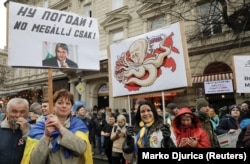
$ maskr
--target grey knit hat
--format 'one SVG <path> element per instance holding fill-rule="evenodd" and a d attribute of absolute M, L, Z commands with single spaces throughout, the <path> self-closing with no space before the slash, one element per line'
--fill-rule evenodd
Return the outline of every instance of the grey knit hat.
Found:
<path fill-rule="evenodd" d="M 168 103 L 166 107 L 172 110 L 178 107 L 177 106 L 175 103 L 169 103 L 169 105 Z"/>
<path fill-rule="evenodd" d="M 199 110 L 202 108 L 200 107 L 208 106 L 209 105 L 208 101 L 204 98 L 200 98 L 196 100 L 196 109 Z"/>

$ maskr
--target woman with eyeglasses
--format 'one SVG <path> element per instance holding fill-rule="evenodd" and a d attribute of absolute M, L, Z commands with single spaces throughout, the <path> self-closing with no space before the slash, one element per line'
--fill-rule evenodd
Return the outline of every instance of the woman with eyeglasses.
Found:
<path fill-rule="evenodd" d="M 239 124 L 239 120 L 241 112 L 240 111 L 240 107 L 237 105 L 232 105 L 229 109 L 229 113 L 223 116 L 220 120 L 220 122 L 216 130 L 216 134 L 218 135 L 226 133 L 235 133 L 236 131 L 236 130 L 240 128 Z"/>

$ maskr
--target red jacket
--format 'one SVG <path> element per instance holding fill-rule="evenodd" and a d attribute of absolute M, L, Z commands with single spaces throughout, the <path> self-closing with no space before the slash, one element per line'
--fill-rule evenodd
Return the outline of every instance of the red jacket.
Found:
<path fill-rule="evenodd" d="M 192 113 L 190 109 L 186 108 L 181 108 L 178 112 L 177 116 L 174 118 L 172 126 L 173 126 L 173 130 L 176 137 L 176 141 L 177 145 L 177 147 L 180 143 L 181 138 L 187 138 L 192 137 L 190 138 L 195 138 L 198 142 L 197 148 L 211 148 L 209 137 L 206 131 L 203 129 L 201 127 L 199 118 L 193 113 Z M 193 116 L 192 121 L 192 126 L 190 127 L 183 127 L 181 124 L 180 120 L 180 116 L 187 113 L 192 115 Z"/>

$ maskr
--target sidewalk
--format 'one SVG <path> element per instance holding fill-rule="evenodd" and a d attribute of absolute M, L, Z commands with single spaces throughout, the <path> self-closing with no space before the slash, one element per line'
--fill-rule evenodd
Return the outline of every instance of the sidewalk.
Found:
<path fill-rule="evenodd" d="M 93 154 L 94 152 L 93 157 L 94 159 L 103 160 L 108 160 L 106 156 L 107 155 L 103 155 L 99 154 L 98 149 L 96 148 L 92 148 L 93 150 Z"/>

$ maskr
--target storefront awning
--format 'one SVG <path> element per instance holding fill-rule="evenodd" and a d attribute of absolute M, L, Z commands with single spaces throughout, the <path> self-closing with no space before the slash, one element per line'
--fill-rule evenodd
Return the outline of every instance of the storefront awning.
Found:
<path fill-rule="evenodd" d="M 15 90 L 5 91 L 0 91 L 0 96 L 5 96 L 16 95 L 20 92 L 26 90 L 34 89 L 34 87 L 25 87 L 27 88 L 13 89 Z"/>
<path fill-rule="evenodd" d="M 206 75 L 196 76 L 192 76 L 192 83 L 202 83 L 208 81 L 213 81 L 224 80 L 233 79 L 233 73 L 223 73 L 219 74 L 214 74 Z"/>

